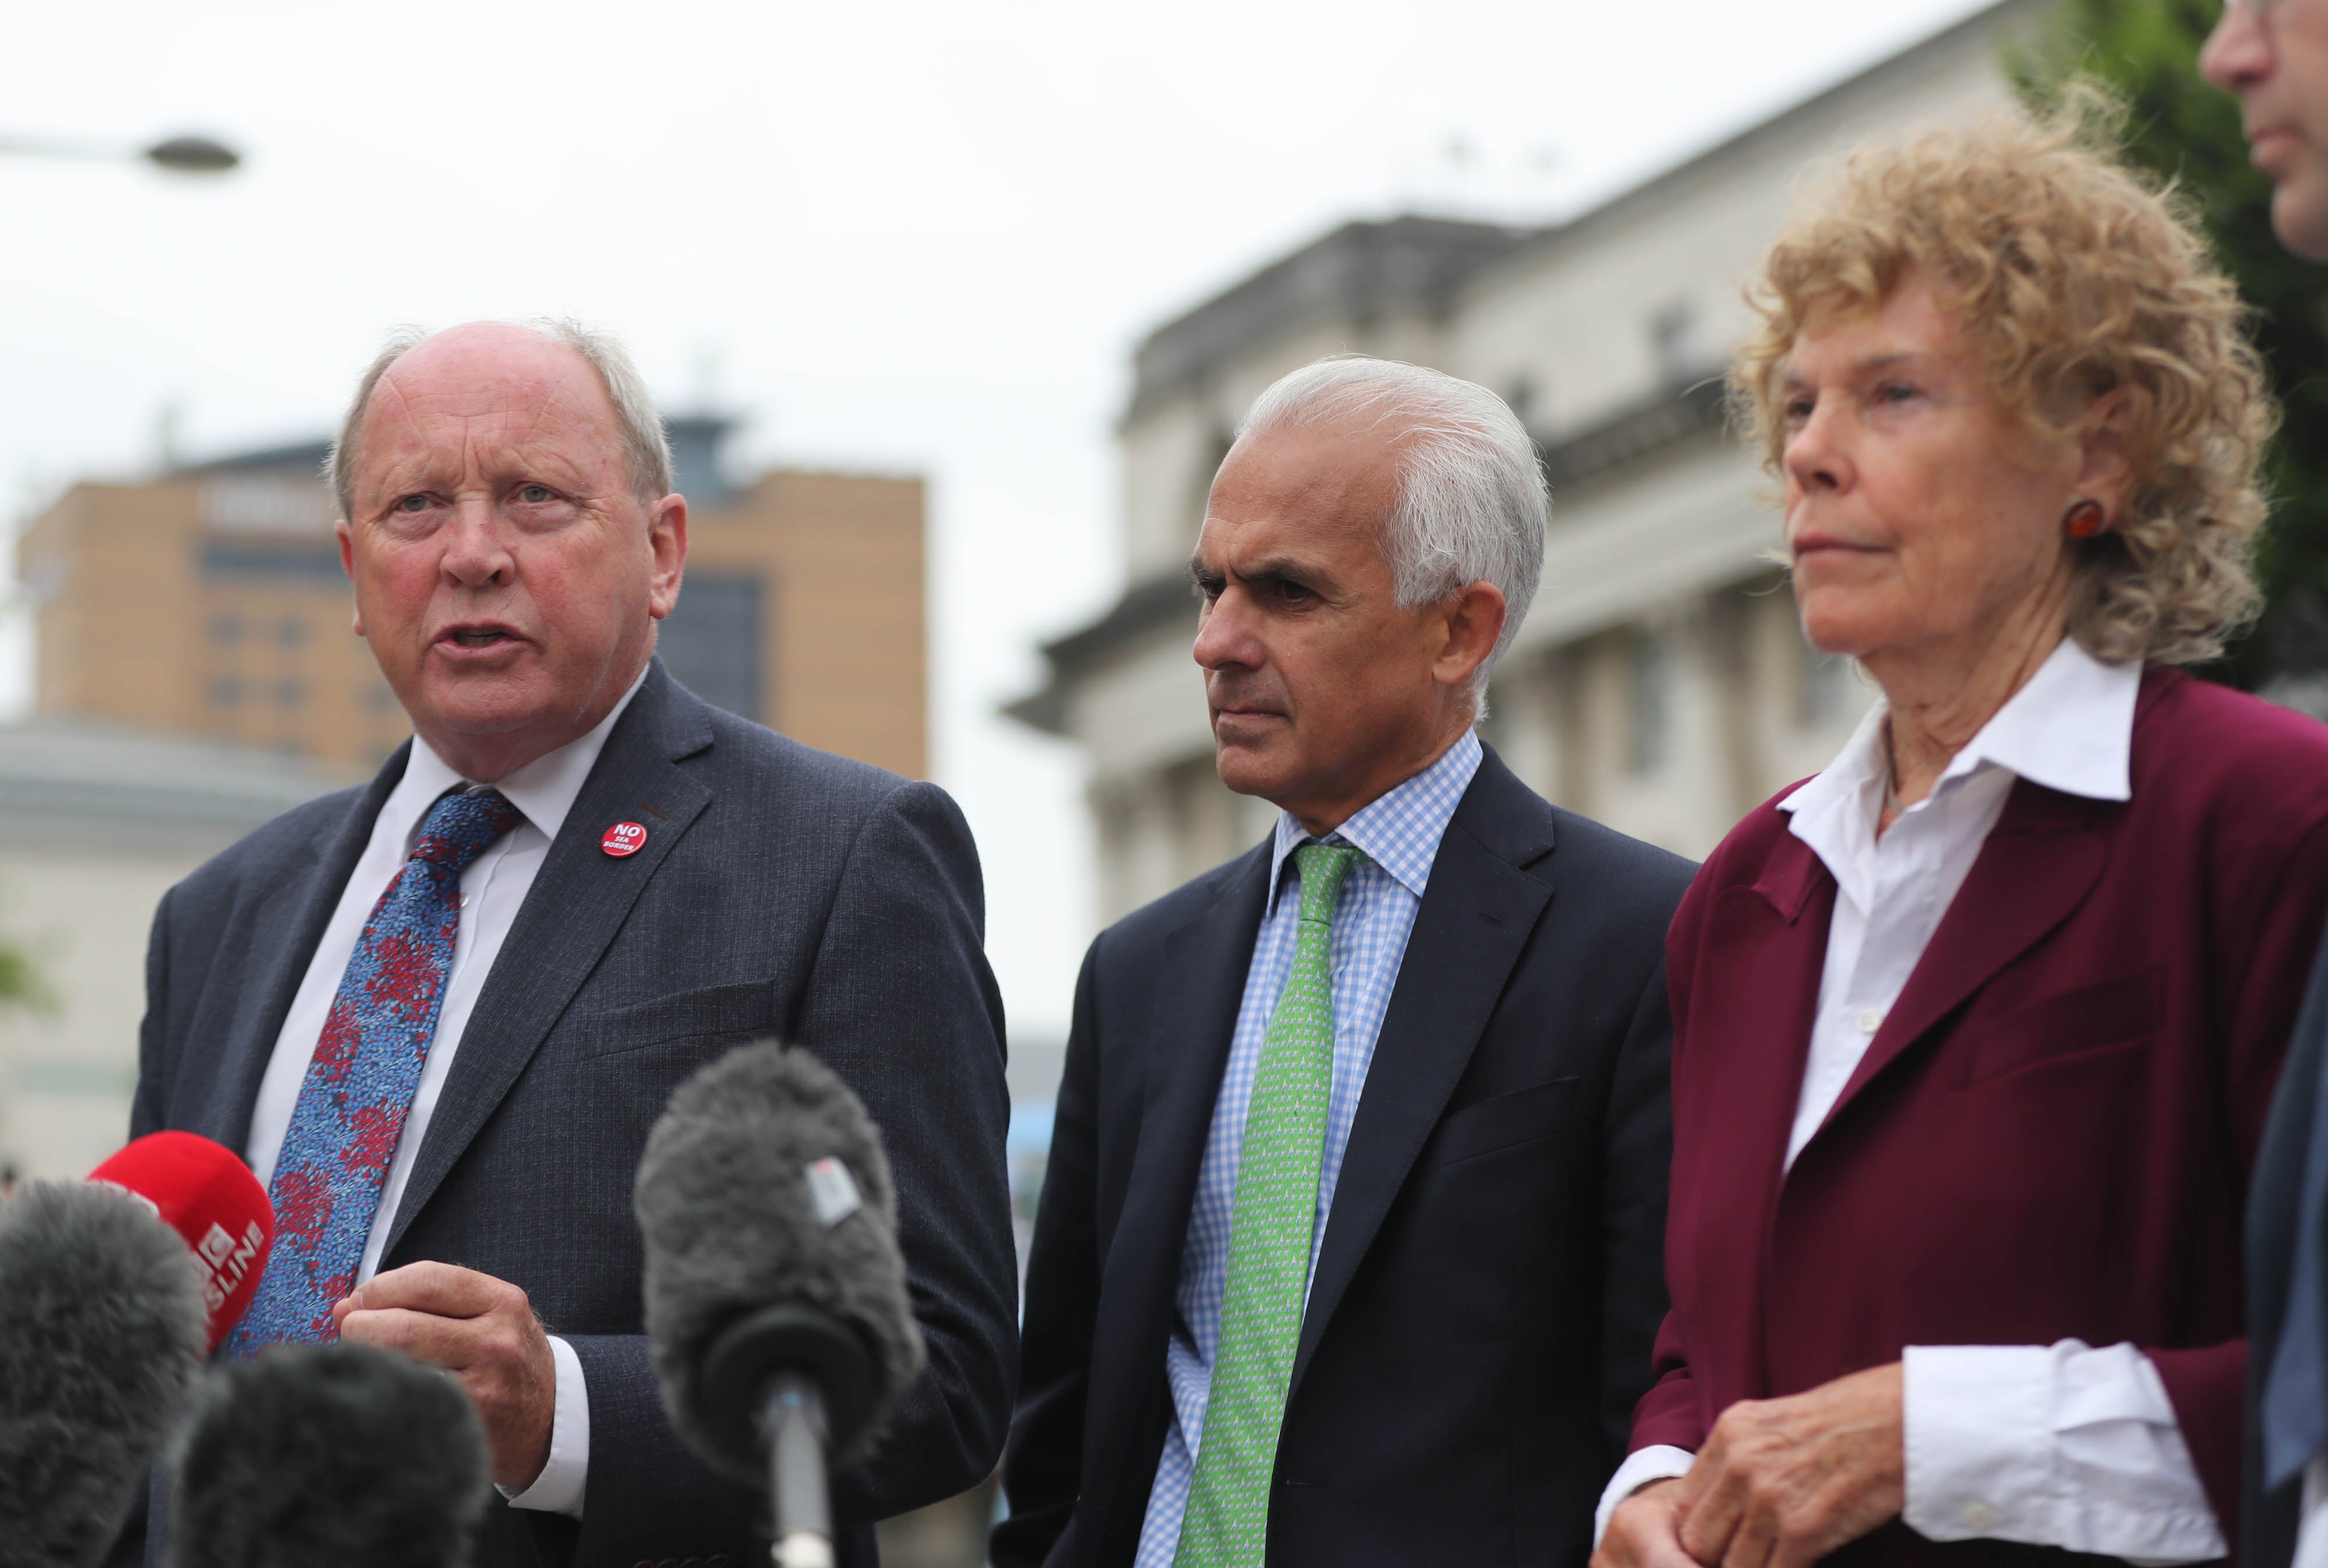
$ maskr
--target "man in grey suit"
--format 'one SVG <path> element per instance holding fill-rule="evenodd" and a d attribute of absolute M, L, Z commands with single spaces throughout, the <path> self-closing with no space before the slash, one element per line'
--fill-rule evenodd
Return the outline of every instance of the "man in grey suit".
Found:
<path fill-rule="evenodd" d="M 659 418 L 619 348 L 578 328 L 474 324 L 392 343 L 361 382 L 332 460 L 356 622 L 417 730 L 370 784 L 300 807 L 227 850 L 164 897 L 154 927 L 133 1132 L 184 1128 L 245 1151 L 278 1208 L 277 1249 L 233 1350 L 332 1336 L 392 1347 L 456 1375 L 486 1425 L 499 1490 L 478 1545 L 483 1565 L 749 1562 L 759 1554 L 750 1496 L 700 1467 L 666 1425 L 645 1353 L 631 1181 L 647 1132 L 676 1084 L 737 1043 L 773 1033 L 814 1051 L 867 1102 L 896 1169 L 900 1237 L 930 1363 L 874 1457 L 835 1480 L 844 1561 L 872 1561 L 870 1521 L 959 1491 L 990 1471 L 1006 1422 L 1014 1354 L 1014 1269 L 1002 1149 L 1007 1115 L 999 997 L 981 953 L 982 894 L 974 845 L 956 807 L 940 789 L 811 750 L 697 700 L 652 659 L 656 624 L 678 600 L 688 532 Z"/>
<path fill-rule="evenodd" d="M 2244 1568 L 2328 1568 L 2328 945 L 2324 944 L 2295 1026 L 2250 1181 L 2245 1229 L 2249 1395 L 2245 1493 L 2238 1548 Z M 2207 80 L 2239 99 L 2253 164 L 2272 181 L 2271 227 L 2287 250 L 2310 261 L 2328 261 L 2328 0 L 2227 0 L 2200 58 Z"/>

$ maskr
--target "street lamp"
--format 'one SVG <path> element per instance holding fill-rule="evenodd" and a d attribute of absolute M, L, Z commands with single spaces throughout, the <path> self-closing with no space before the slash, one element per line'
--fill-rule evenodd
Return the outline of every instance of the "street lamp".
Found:
<path fill-rule="evenodd" d="M 141 159 L 166 171 L 187 174 L 221 174 L 236 168 L 241 161 L 239 152 L 213 138 L 196 135 L 180 135 L 168 137 L 144 148 L 133 149 L 112 144 L 91 143 L 0 134 L 0 155 L 105 160 Z"/>

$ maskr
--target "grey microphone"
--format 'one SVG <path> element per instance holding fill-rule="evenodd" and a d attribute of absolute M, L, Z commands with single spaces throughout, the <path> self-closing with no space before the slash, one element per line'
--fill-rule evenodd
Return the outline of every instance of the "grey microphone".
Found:
<path fill-rule="evenodd" d="M 207 1345 L 208 1317 L 192 1255 L 176 1233 L 126 1191 L 99 1185 L 35 1183 L 0 1207 L 0 1568 L 95 1564 L 117 1535 L 147 1470 L 163 1448 Z"/>
<path fill-rule="evenodd" d="M 488 1502 L 490 1472 L 485 1438 L 468 1398 L 450 1375 L 373 1346 L 342 1344 L 278 1346 L 252 1360 L 221 1363 L 204 1377 L 175 1453 L 165 1561 L 175 1568 L 462 1568 L 470 1561 L 471 1531 Z"/>
<path fill-rule="evenodd" d="M 878 1131 L 858 1097 L 812 1056 L 765 1040 L 738 1048 L 683 1083 L 649 1136 L 634 1196 L 645 1245 L 643 1300 L 651 1357 L 673 1428 L 715 1470 L 768 1489 L 774 1516 L 774 1560 L 783 1568 L 828 1568 L 832 1562 L 829 1475 L 871 1452 L 893 1401 L 919 1374 L 925 1350 L 912 1315 L 896 1235 L 894 1188 Z"/>

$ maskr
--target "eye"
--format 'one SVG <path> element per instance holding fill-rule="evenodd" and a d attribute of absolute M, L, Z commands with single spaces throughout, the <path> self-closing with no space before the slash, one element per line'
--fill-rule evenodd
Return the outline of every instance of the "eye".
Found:
<path fill-rule="evenodd" d="M 1300 603 L 1312 599 L 1317 596 L 1314 591 L 1301 584 L 1281 578 L 1276 585 L 1276 591 L 1280 598 L 1289 603 Z"/>
<path fill-rule="evenodd" d="M 1814 412 L 1815 401 L 1810 397 L 1798 395 L 1788 399 L 1783 405 L 1783 418 L 1789 427 L 1799 427 L 1807 423 Z"/>
<path fill-rule="evenodd" d="M 429 498 L 424 493 L 416 493 L 400 497 L 395 503 L 395 510 L 406 512 L 417 512 L 427 510 L 429 504 Z"/>
<path fill-rule="evenodd" d="M 521 487 L 518 499 L 529 504 L 542 504 L 556 499 L 556 493 L 546 486 L 537 484 L 530 484 Z"/>
<path fill-rule="evenodd" d="M 1907 382 L 1889 380 L 1878 384 L 1874 390 L 1875 401 L 1883 404 L 1897 404 L 1911 399 L 1918 395 L 1918 389 Z"/>

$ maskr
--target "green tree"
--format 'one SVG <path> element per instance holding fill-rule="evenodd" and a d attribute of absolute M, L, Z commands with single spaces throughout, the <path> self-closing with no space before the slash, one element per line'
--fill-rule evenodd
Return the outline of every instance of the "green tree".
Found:
<path fill-rule="evenodd" d="M 2006 67 L 2023 93 L 2042 107 L 2072 74 L 2098 81 L 2122 99 L 2127 109 L 2126 149 L 2133 161 L 2165 178 L 2192 199 L 2222 261 L 2256 312 L 2255 334 L 2284 409 L 2284 423 L 2267 460 L 2274 512 L 2258 552 L 2267 606 L 2257 629 L 2211 673 L 2252 690 L 2280 677 L 2328 673 L 2328 268 L 2292 257 L 2270 229 L 2271 183 L 2249 162 L 2238 101 L 2199 75 L 2197 54 L 2220 11 L 2221 0 L 2063 0 L 2033 41 L 2010 52 Z"/>
<path fill-rule="evenodd" d="M 39 1005 L 46 1001 L 46 995 L 29 956 L 18 947 L 0 943 L 0 1008 L 10 1004 Z"/>

